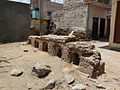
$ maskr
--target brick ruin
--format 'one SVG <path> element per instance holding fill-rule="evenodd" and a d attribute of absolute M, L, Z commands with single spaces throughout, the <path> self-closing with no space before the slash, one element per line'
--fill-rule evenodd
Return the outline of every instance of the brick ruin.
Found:
<path fill-rule="evenodd" d="M 94 45 L 89 42 L 81 41 L 77 41 L 77 39 L 74 35 L 68 36 L 49 35 L 44 35 L 46 36 L 29 36 L 29 44 L 30 44 L 34 47 L 38 48 L 40 51 L 44 51 L 49 53 L 49 54 L 53 56 L 57 56 L 63 60 L 68 63 L 71 63 L 75 65 L 79 66 L 79 70 L 84 73 L 89 74 L 90 77 L 95 78 L 100 75 L 104 73 L 104 67 L 105 63 L 103 62 L 102 62 L 100 53 L 96 50 Z"/>

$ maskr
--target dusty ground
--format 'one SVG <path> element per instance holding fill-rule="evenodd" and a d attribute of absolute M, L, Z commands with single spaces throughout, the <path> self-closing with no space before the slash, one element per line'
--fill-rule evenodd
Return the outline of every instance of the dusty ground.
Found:
<path fill-rule="evenodd" d="M 120 90 L 120 50 L 113 50 L 109 49 L 109 44 L 110 43 L 106 42 L 95 41 L 94 44 L 95 44 L 98 51 L 101 52 L 102 58 L 104 61 L 106 65 L 106 70 L 105 68 L 106 74 L 98 78 L 99 81 L 100 79 L 100 82 L 103 82 L 101 83 L 109 87 L 113 87 L 117 89 L 114 90 Z"/>
<path fill-rule="evenodd" d="M 61 60 L 60 58 L 51 56 L 49 55 L 45 52 L 38 51 L 37 49 L 32 47 L 29 45 L 24 45 L 23 46 L 24 42 L 19 42 L 17 43 L 5 44 L 1 44 L 0 47 L 0 90 L 40 90 L 38 89 L 45 86 L 48 81 L 49 80 L 54 79 L 61 80 L 61 79 L 65 73 L 66 72 L 70 70 L 74 70 L 75 66 L 73 66 L 70 64 L 68 64 Z M 79 74 L 79 72 L 75 71 L 68 73 L 74 76 L 76 80 L 76 83 L 89 83 L 87 90 L 101 90 L 94 87 L 96 86 L 94 84 L 98 83 L 108 88 L 105 90 L 120 90 L 120 67 L 119 69 L 120 63 L 120 52 L 112 50 L 109 50 L 107 47 L 108 43 L 106 42 L 101 42 L 95 41 L 94 43 L 99 51 L 101 52 L 103 60 L 105 61 L 106 65 L 106 74 L 105 74 L 101 76 L 97 78 L 99 79 L 93 80 L 91 82 L 82 75 Z M 52 67 L 52 71 L 47 77 L 40 79 L 32 75 L 31 74 L 32 67 L 36 62 L 45 63 L 46 63 Z M 14 77 L 10 75 L 11 70 L 15 68 L 19 68 L 24 70 L 24 72 L 22 76 L 18 77 Z M 67 88 L 63 88 L 65 89 L 56 89 L 59 90 L 70 90 Z M 30 50 L 27 52 L 23 52 L 23 50 Z M 30 88 L 32 89 L 29 89 Z"/>

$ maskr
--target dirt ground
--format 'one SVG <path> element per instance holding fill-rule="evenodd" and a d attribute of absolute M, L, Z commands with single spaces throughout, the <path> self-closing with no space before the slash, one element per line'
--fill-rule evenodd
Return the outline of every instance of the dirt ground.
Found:
<path fill-rule="evenodd" d="M 120 90 L 120 50 L 111 50 L 109 47 L 109 43 L 108 42 L 104 42 L 96 41 L 92 43 L 96 44 L 95 45 L 97 49 L 101 54 L 102 55 L 102 59 L 105 63 L 106 65 L 106 69 L 105 70 L 106 74 L 98 78 L 102 83 L 109 87 L 113 87 L 117 89 L 114 90 Z"/>
<path fill-rule="evenodd" d="M 49 80 L 54 79 L 60 80 L 62 79 L 64 74 L 68 72 L 73 70 L 70 74 L 74 76 L 76 80 L 76 83 L 87 83 L 87 78 L 79 74 L 79 72 L 75 71 L 74 73 L 75 66 L 66 63 L 59 58 L 48 55 L 48 53 L 39 51 L 38 49 L 34 48 L 29 45 L 26 45 L 25 42 L 16 42 L 18 43 L 1 44 L 0 47 L 0 90 L 39 90 L 39 88 L 44 87 Z M 109 50 L 107 46 L 108 46 L 108 43 L 106 42 L 93 41 L 93 42 L 96 46 L 97 50 L 101 52 L 102 56 L 102 59 L 105 61 L 106 65 L 106 73 L 94 80 L 92 78 L 92 82 L 99 83 L 99 84 L 104 86 L 108 88 L 105 90 L 120 90 L 120 67 L 119 69 L 120 63 L 120 53 L 119 51 Z M 46 63 L 52 67 L 52 71 L 47 77 L 40 79 L 32 75 L 31 76 L 32 67 L 36 62 L 42 63 Z M 23 75 L 19 77 L 14 77 L 10 75 L 11 70 L 15 68 L 18 68 L 23 69 Z M 87 90 L 101 90 L 94 87 L 93 83 L 90 82 L 88 86 L 90 87 L 88 88 L 87 86 Z M 71 90 L 67 88 L 63 88 L 65 89 L 56 89 L 59 90 Z M 28 52 L 23 52 L 23 50 L 28 50 Z M 103 90 L 105 89 L 100 89 Z"/>

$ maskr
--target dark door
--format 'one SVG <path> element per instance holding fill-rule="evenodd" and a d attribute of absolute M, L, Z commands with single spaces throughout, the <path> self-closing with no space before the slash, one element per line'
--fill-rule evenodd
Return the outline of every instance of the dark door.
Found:
<path fill-rule="evenodd" d="M 117 4 L 117 10 L 116 17 L 115 28 L 114 32 L 115 30 L 114 34 L 115 32 L 114 39 L 115 44 L 116 43 L 120 43 L 120 1 L 118 1 Z"/>
<path fill-rule="evenodd" d="M 93 17 L 93 21 L 92 32 L 92 39 L 94 40 L 98 39 L 98 20 L 100 20 L 96 17 Z"/>
<path fill-rule="evenodd" d="M 106 35 L 106 39 L 109 40 L 110 30 L 110 23 L 111 21 L 108 17 L 107 22 L 107 26 Z"/>
<path fill-rule="evenodd" d="M 105 34 L 104 35 L 105 31 L 105 20 L 106 19 L 102 18 L 100 20 L 100 33 L 99 37 L 102 38 L 103 38 Z"/>

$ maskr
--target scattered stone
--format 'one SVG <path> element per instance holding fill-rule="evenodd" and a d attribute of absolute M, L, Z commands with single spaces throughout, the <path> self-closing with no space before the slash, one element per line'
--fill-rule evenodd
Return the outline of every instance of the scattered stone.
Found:
<path fill-rule="evenodd" d="M 94 83 L 98 84 L 98 81 L 95 79 L 89 78 L 89 82 L 90 80 L 93 84 Z"/>
<path fill-rule="evenodd" d="M 46 89 L 53 89 L 55 86 L 56 80 L 53 79 L 51 80 L 47 83 Z"/>
<path fill-rule="evenodd" d="M 77 84 L 71 88 L 73 89 L 71 90 L 86 90 L 86 86 L 82 84 Z"/>
<path fill-rule="evenodd" d="M 56 73 L 52 72 L 50 73 L 53 75 Z"/>
<path fill-rule="evenodd" d="M 51 67 L 48 65 L 43 63 L 41 64 L 38 63 L 36 64 L 32 67 L 32 75 L 36 76 L 40 78 L 42 78 L 48 75 L 51 71 Z"/>
<path fill-rule="evenodd" d="M 45 87 L 38 89 L 41 90 L 47 90 L 55 88 L 56 82 L 56 81 L 57 80 L 53 79 L 49 81 Z"/>
<path fill-rule="evenodd" d="M 28 83 L 27 85 L 26 83 L 27 89 L 27 90 L 31 90 L 32 89 L 34 85 L 32 83 Z"/>
<path fill-rule="evenodd" d="M 12 75 L 10 76 L 16 76 L 17 77 L 22 75 L 23 73 L 23 71 L 18 69 L 13 69 L 10 74 Z"/>
<path fill-rule="evenodd" d="M 28 50 L 23 50 L 24 52 L 28 52 Z"/>
<path fill-rule="evenodd" d="M 28 43 L 27 42 L 23 42 L 22 45 L 27 45 Z"/>
<path fill-rule="evenodd" d="M 96 87 L 100 89 L 106 89 L 106 87 L 104 85 L 98 84 Z"/>
<path fill-rule="evenodd" d="M 35 52 L 37 52 L 37 50 L 32 51 Z"/>
<path fill-rule="evenodd" d="M 64 75 L 64 78 L 68 84 L 70 84 L 74 83 L 75 79 L 73 76 L 69 75 Z"/>

